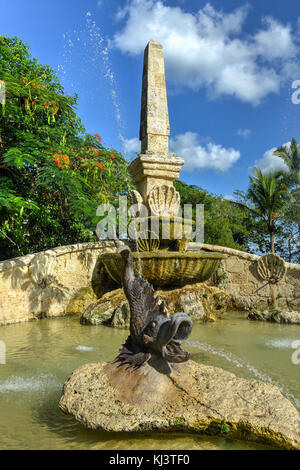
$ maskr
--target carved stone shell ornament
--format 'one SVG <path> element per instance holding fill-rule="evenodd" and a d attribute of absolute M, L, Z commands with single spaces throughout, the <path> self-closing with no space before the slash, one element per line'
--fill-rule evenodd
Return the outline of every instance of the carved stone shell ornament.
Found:
<path fill-rule="evenodd" d="M 39 287 L 44 288 L 51 284 L 55 270 L 56 260 L 56 254 L 49 250 L 48 251 L 39 253 L 35 255 L 29 266 L 29 271 L 32 279 Z"/>
<path fill-rule="evenodd" d="M 257 263 L 257 272 L 261 279 L 269 282 L 273 282 L 277 283 L 283 278 L 286 272 L 286 268 L 284 260 L 279 256 L 271 253 L 260 257 Z"/>
<path fill-rule="evenodd" d="M 173 186 L 165 185 L 160 185 L 154 187 L 150 192 L 148 196 L 148 202 L 152 215 L 159 216 L 176 216 L 178 212 L 180 205 L 180 196 Z"/>
<path fill-rule="evenodd" d="M 139 192 L 135 190 L 129 190 L 128 194 L 128 198 L 131 204 L 137 204 L 139 205 L 143 203 L 143 199 Z"/>
<path fill-rule="evenodd" d="M 128 194 L 128 198 L 131 205 L 136 205 L 137 207 L 137 213 L 134 215 L 138 216 L 141 210 L 142 205 L 143 203 L 143 199 L 140 193 L 136 190 L 129 190 Z"/>

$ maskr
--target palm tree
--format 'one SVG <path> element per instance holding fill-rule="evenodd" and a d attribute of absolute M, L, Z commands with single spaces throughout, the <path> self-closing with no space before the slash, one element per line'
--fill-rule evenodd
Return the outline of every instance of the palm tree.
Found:
<path fill-rule="evenodd" d="M 275 254 L 274 240 L 276 219 L 277 219 L 283 214 L 283 209 L 287 202 L 290 193 L 288 187 L 284 181 L 284 175 L 281 171 L 263 174 L 261 170 L 257 168 L 254 168 L 254 173 L 252 177 L 250 177 L 250 186 L 247 193 L 248 199 L 252 204 L 253 207 L 248 208 L 257 216 L 263 219 L 267 224 L 268 231 L 270 236 L 271 252 Z"/>
<path fill-rule="evenodd" d="M 286 181 L 289 186 L 295 186 L 294 192 L 292 191 L 294 203 L 293 203 L 292 211 L 289 211 L 295 214 L 299 213 L 300 207 L 300 193 L 299 189 L 300 175 L 300 146 L 294 138 L 292 138 L 290 146 L 283 146 L 277 149 L 273 154 L 283 159 L 288 169 Z M 298 236 L 300 240 L 300 221 L 298 216 L 298 220 L 295 220 L 298 226 Z"/>
<path fill-rule="evenodd" d="M 274 151 L 273 154 L 283 159 L 285 163 L 288 168 L 289 177 L 289 183 L 296 186 L 296 190 L 298 190 L 300 178 L 300 146 L 293 137 L 291 141 L 290 147 L 286 146 L 283 146 Z"/>

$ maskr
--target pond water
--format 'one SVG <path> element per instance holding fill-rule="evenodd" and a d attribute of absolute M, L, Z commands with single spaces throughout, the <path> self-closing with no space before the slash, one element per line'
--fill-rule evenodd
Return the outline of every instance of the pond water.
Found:
<path fill-rule="evenodd" d="M 262 449 L 267 447 L 258 444 L 235 441 L 224 437 L 209 437 L 192 434 L 188 435 L 179 433 L 146 435 L 122 434 L 110 434 L 87 430 L 71 417 L 63 414 L 58 408 L 63 383 L 71 372 L 80 365 L 90 362 L 111 361 L 116 355 L 119 347 L 129 332 L 101 326 L 80 325 L 78 317 L 55 318 L 0 327 L 0 339 L 6 343 L 6 364 L 0 364 L 0 449 L 116 449 L 120 450 L 133 449 L 179 450 L 196 449 Z M 193 331 L 185 348 L 190 351 L 193 360 L 220 367 L 232 372 L 241 377 L 255 378 L 277 384 L 285 395 L 300 409 L 300 366 L 292 365 L 291 356 L 294 351 L 291 346 L 292 341 L 300 339 L 300 326 L 282 325 L 248 321 L 242 314 L 232 313 L 214 323 L 194 325 Z"/>

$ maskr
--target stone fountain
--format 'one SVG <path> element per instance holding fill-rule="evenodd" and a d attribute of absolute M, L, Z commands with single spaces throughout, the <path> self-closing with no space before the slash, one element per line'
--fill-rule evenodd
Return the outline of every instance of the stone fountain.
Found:
<path fill-rule="evenodd" d="M 289 449 L 300 449 L 300 415 L 291 403 L 284 397 L 276 387 L 263 382 L 239 378 L 230 373 L 218 368 L 196 363 L 190 360 L 190 354 L 182 349 L 182 344 L 191 332 L 193 324 L 189 316 L 182 312 L 177 312 L 169 319 L 164 302 L 160 301 L 151 285 L 143 279 L 135 277 L 131 250 L 116 239 L 115 243 L 119 253 L 123 260 L 122 285 L 130 307 L 130 334 L 113 362 L 87 364 L 76 369 L 64 384 L 63 391 L 59 406 L 64 413 L 73 415 L 80 423 L 91 429 L 98 429 L 111 432 L 137 432 L 170 431 L 193 432 L 212 434 L 229 434 L 231 438 L 254 440 Z"/>
<path fill-rule="evenodd" d="M 216 271 L 224 255 L 218 253 L 199 251 L 186 251 L 193 227 L 193 221 L 184 219 L 177 214 L 180 210 L 180 196 L 172 184 L 179 176 L 184 160 L 168 150 L 168 142 L 170 131 L 162 45 L 152 39 L 145 48 L 143 74 L 140 128 L 141 154 L 129 165 L 128 170 L 137 189 L 130 192 L 129 196 L 131 202 L 147 211 L 147 217 L 141 212 L 138 218 L 139 223 L 147 227 L 145 236 L 138 239 L 139 253 L 133 253 L 135 273 L 138 269 L 137 262 L 139 257 L 142 276 L 156 287 L 178 286 L 207 281 Z M 108 275 L 117 285 L 121 286 L 121 275 L 120 264 L 122 260 L 119 254 L 112 255 L 109 253 L 102 256 L 102 262 Z M 164 236 L 164 227 L 167 227 L 167 236 Z"/>
<path fill-rule="evenodd" d="M 178 312 L 169 319 L 164 303 L 160 301 L 151 285 L 143 279 L 135 277 L 131 250 L 116 239 L 115 243 L 119 253 L 123 260 L 122 285 L 130 306 L 130 334 L 113 362 L 87 364 L 76 369 L 64 384 L 63 391 L 59 406 L 64 413 L 72 415 L 82 424 L 91 429 L 98 429 L 111 432 L 137 432 L 170 431 L 193 432 L 212 434 L 227 434 L 232 438 L 255 440 L 287 449 L 300 449 L 300 415 L 291 403 L 284 397 L 276 387 L 264 382 L 243 379 L 221 369 L 190 361 L 190 354 L 182 349 L 182 344 L 192 331 L 192 321 L 184 312 Z"/>
<path fill-rule="evenodd" d="M 59 406 L 62 411 L 73 416 L 86 427 L 112 432 L 134 432 L 173 431 L 224 434 L 234 438 L 255 440 L 289 449 L 300 448 L 300 414 L 275 386 L 255 380 L 243 379 L 221 369 L 189 361 L 190 354 L 182 349 L 183 343 L 192 331 L 192 321 L 186 313 L 178 312 L 169 317 L 166 307 L 147 280 L 137 276 L 131 249 L 115 238 L 117 254 L 106 254 L 104 265 L 111 278 L 117 281 L 121 278 L 122 286 L 130 307 L 130 334 L 113 362 L 87 364 L 76 369 L 65 383 Z M 162 46 L 152 39 L 145 51 L 140 139 L 142 143 L 142 153 L 130 166 L 130 171 L 138 189 L 132 196 L 139 203 L 146 204 L 153 215 L 160 217 L 173 217 L 174 223 L 181 227 L 183 219 L 176 219 L 176 210 L 179 206 L 179 198 L 172 183 L 178 176 L 183 160 L 168 152 L 169 128 L 162 51 Z M 202 262 L 201 253 L 187 257 L 188 252 L 183 252 L 184 257 L 177 257 L 178 264 L 186 260 L 185 270 L 191 262 L 197 277 L 197 268 L 194 261 L 198 255 Z M 148 278 L 150 270 L 154 280 L 162 274 L 159 261 L 155 270 L 142 268 Z M 174 266 L 163 282 L 176 282 Z M 182 253 L 168 251 L 168 245 L 165 252 L 172 260 Z M 150 252 L 146 262 L 155 262 L 156 251 Z"/>

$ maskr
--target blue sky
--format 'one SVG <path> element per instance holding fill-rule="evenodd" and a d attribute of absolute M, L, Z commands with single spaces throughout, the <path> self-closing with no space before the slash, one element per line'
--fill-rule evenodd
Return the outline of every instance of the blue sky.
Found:
<path fill-rule="evenodd" d="M 293 136 L 300 142 L 300 104 L 292 104 L 293 82 L 300 79 L 300 0 L 284 2 L 269 0 L 257 0 L 249 2 L 238 0 L 175 0 L 171 1 L 143 0 L 54 0 L 50 2 L 37 0 L 0 0 L 0 33 L 9 36 L 18 36 L 30 45 L 33 56 L 58 71 L 58 75 L 69 94 L 77 93 L 79 97 L 78 112 L 88 132 L 98 132 L 106 145 L 128 153 L 128 159 L 139 149 L 138 135 L 139 129 L 143 50 L 151 37 L 162 43 L 164 50 L 171 134 L 170 149 L 186 160 L 180 179 L 190 184 L 196 184 L 214 193 L 230 196 L 235 189 L 246 189 L 253 164 L 265 170 L 283 165 L 281 160 L 272 155 L 274 148 L 289 142 Z"/>

